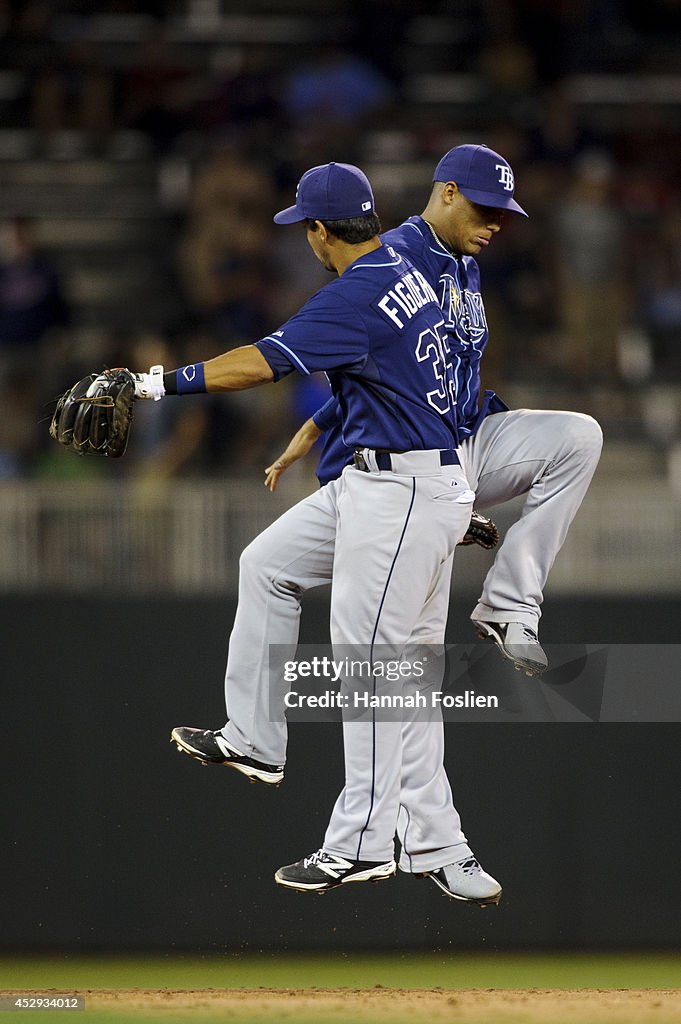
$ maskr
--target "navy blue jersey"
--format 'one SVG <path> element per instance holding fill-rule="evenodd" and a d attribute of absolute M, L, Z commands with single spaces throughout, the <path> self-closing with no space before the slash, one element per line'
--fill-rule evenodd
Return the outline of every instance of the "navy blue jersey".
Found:
<path fill-rule="evenodd" d="M 451 254 L 420 216 L 413 216 L 397 228 L 382 234 L 382 240 L 407 256 L 424 275 L 437 292 L 448 333 L 446 350 L 450 361 L 454 387 L 457 434 L 461 440 L 475 433 L 485 416 L 508 408 L 494 392 L 486 390 L 480 402 L 480 362 L 489 337 L 480 288 L 479 269 L 475 258 Z M 338 477 L 352 458 L 352 451 L 343 441 L 337 405 L 331 399 L 313 417 L 318 426 L 326 432 L 316 474 L 322 485 Z"/>
<path fill-rule="evenodd" d="M 478 264 L 473 257 L 454 254 L 445 247 L 422 217 L 413 215 L 398 227 L 386 232 L 381 236 L 384 243 L 406 256 L 415 267 L 420 270 L 436 292 L 443 313 L 447 335 L 447 355 L 454 381 L 455 414 L 458 434 L 461 440 L 474 434 L 487 413 L 506 410 L 507 406 L 491 391 L 487 391 L 480 402 L 480 362 L 488 340 L 488 330 L 480 288 L 480 276 Z"/>
<path fill-rule="evenodd" d="M 365 447 L 398 451 L 455 448 L 458 444 L 453 399 L 454 383 L 450 363 L 446 357 L 443 317 L 434 290 L 419 269 L 389 246 L 383 246 L 355 260 L 341 276 L 315 294 L 295 316 L 257 345 L 271 367 L 275 380 L 294 370 L 306 374 L 318 371 L 326 372 L 341 412 L 343 441 L 351 448 Z"/>

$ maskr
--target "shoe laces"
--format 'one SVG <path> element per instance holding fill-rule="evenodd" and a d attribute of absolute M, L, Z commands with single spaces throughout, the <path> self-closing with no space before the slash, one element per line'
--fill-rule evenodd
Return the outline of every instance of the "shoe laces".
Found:
<path fill-rule="evenodd" d="M 537 634 L 530 627 L 524 626 L 523 631 L 524 636 L 532 643 L 539 643 Z"/>
<path fill-rule="evenodd" d="M 469 875 L 476 874 L 482 870 L 476 858 L 470 858 L 460 863 L 459 866 L 463 874 Z"/>
<path fill-rule="evenodd" d="M 311 865 L 315 865 L 326 858 L 327 855 L 324 852 L 321 848 L 312 854 L 308 857 L 304 858 L 304 867 L 306 868 Z"/>

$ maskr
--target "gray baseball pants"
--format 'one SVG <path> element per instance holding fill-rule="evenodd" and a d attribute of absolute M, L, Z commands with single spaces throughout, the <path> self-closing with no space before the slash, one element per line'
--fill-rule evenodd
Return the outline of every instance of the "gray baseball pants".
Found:
<path fill-rule="evenodd" d="M 286 762 L 287 729 L 284 714 L 284 697 L 290 688 L 281 671 L 271 671 L 268 645 L 276 645 L 279 663 L 295 657 L 302 597 L 307 590 L 329 583 L 332 578 L 338 517 L 337 501 L 341 488 L 340 478 L 315 492 L 282 515 L 243 551 L 240 564 L 239 602 L 230 644 L 226 675 L 227 724 L 222 731 L 227 741 L 239 750 L 273 765 Z M 391 827 L 390 836 L 397 830 L 402 852 L 399 866 L 410 872 L 430 870 L 471 855 L 444 767 L 444 727 L 436 712 L 424 717 L 415 710 L 401 713 L 398 726 L 383 723 L 391 732 L 391 767 L 398 767 L 400 796 L 397 818 Z M 452 555 L 440 565 L 412 635 L 412 643 L 442 645 L 449 601 Z M 436 675 L 416 684 L 404 681 L 404 691 L 438 689 L 442 668 L 435 662 L 432 667 Z M 402 762 L 395 754 L 396 732 L 401 732 Z M 328 852 L 343 853 L 336 843 Z M 366 859 L 383 859 L 383 851 L 374 858 L 366 854 Z M 355 734 L 361 748 L 363 738 Z"/>
<path fill-rule="evenodd" d="M 438 452 L 416 452 L 394 457 L 392 471 L 379 471 L 371 454 L 365 452 L 369 473 L 349 467 L 343 472 L 337 502 L 338 519 L 333 570 L 330 629 L 335 656 L 351 650 L 358 661 L 384 666 L 402 659 L 413 664 L 425 649 L 422 645 L 443 646 L 448 606 L 441 593 L 449 584 L 453 554 L 470 521 L 474 496 L 460 466 L 440 467 Z M 333 809 L 322 848 L 352 861 L 386 862 L 393 857 L 396 830 L 402 845 L 412 852 L 407 870 L 427 870 L 470 855 L 449 792 L 441 792 L 444 777 L 441 714 L 428 708 L 422 717 L 403 714 L 403 708 L 365 710 L 359 718 L 352 707 L 343 713 L 345 784 Z M 417 677 L 396 681 L 380 673 L 371 681 L 363 680 L 359 696 L 400 697 L 419 689 Z M 421 823 L 421 829 L 408 829 L 409 817 Z M 355 676 L 350 681 L 351 697 L 357 693 Z M 398 813 L 405 800 L 409 804 L 407 816 Z M 431 691 L 433 679 L 426 679 L 426 688 Z"/>
<path fill-rule="evenodd" d="M 602 444 L 601 428 L 590 416 L 568 412 L 517 410 L 488 416 L 475 436 L 465 441 L 460 450 L 462 467 L 482 509 L 527 493 L 521 518 L 509 529 L 485 581 L 482 594 L 471 617 L 495 621 L 521 621 L 536 628 L 546 579 L 596 468 Z M 228 722 L 222 732 L 231 745 L 268 763 L 285 763 L 287 733 L 282 704 L 289 685 L 270 671 L 268 645 L 277 644 L 292 657 L 296 648 L 302 596 L 307 590 L 328 583 L 332 576 L 340 482 L 334 481 L 297 504 L 261 534 L 243 552 L 240 564 L 239 604 L 231 637 L 225 682 Z M 416 872 L 449 862 L 418 844 L 430 831 L 418 825 L 418 815 L 405 804 L 411 788 L 419 792 L 406 775 L 402 780 L 403 805 L 398 818 L 398 833 L 403 844 L 401 866 Z M 433 805 L 452 803 L 447 779 L 436 772 L 433 777 Z M 455 810 L 444 846 L 456 847 L 460 840 L 460 857 L 468 853 Z M 448 605 L 450 564 L 441 591 Z M 404 849 L 414 851 L 412 860 Z"/>
<path fill-rule="evenodd" d="M 464 442 L 460 450 L 462 466 L 476 495 L 476 508 L 489 508 L 523 494 L 528 494 L 520 517 L 508 530 L 484 582 L 482 593 L 470 618 L 499 622 L 516 621 L 537 629 L 546 579 L 594 474 L 602 449 L 602 431 L 593 417 L 581 413 L 519 409 L 488 416 L 475 436 Z"/>

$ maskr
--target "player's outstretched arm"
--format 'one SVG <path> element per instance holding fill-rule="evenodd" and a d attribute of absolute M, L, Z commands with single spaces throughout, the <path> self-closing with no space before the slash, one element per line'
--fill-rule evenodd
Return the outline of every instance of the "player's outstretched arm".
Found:
<path fill-rule="evenodd" d="M 277 457 L 271 465 L 266 468 L 265 486 L 274 492 L 283 473 L 287 469 L 294 463 L 306 455 L 323 432 L 315 423 L 311 417 L 301 427 L 291 439 L 285 451 Z"/>
<path fill-rule="evenodd" d="M 187 394 L 205 392 L 224 392 L 248 389 L 274 380 L 274 372 L 256 345 L 247 345 L 234 349 L 207 361 L 181 367 L 167 372 L 162 366 L 153 366 L 148 373 L 133 373 L 135 399 L 150 399 L 159 400 L 169 394 Z"/>
<path fill-rule="evenodd" d="M 205 384 L 207 392 L 220 392 L 246 389 L 273 381 L 274 377 L 273 370 L 259 349 L 254 344 L 233 349 L 203 363 Z"/>

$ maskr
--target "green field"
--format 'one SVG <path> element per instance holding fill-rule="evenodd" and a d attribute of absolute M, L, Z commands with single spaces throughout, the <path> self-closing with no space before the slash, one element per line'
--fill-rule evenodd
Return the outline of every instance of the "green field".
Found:
<path fill-rule="evenodd" d="M 542 953 L 534 954 L 404 953 L 388 955 L 352 953 L 331 955 L 226 954 L 148 956 L 143 954 L 86 957 L 69 954 L 35 957 L 0 958 L 0 988 L 203 988 L 330 988 L 341 987 L 460 988 L 681 988 L 681 953 L 647 951 L 643 953 Z"/>

